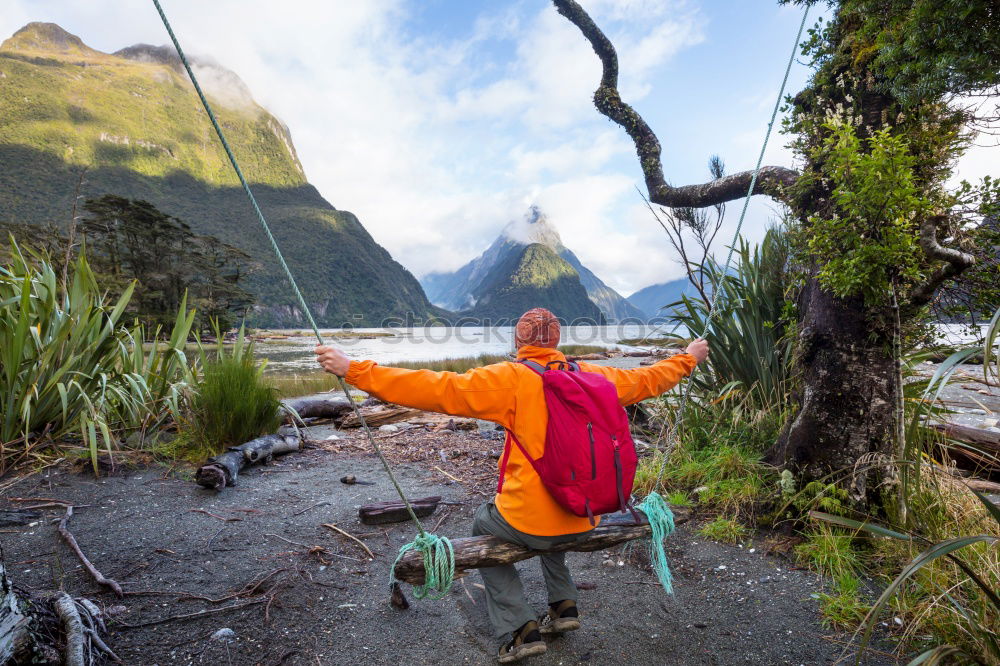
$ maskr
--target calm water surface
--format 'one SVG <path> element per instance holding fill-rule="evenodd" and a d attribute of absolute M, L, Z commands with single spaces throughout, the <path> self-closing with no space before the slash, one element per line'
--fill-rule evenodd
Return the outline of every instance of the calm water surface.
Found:
<path fill-rule="evenodd" d="M 401 329 L 354 329 L 355 334 L 369 333 L 379 337 L 338 339 L 333 337 L 338 329 L 320 330 L 325 338 L 341 347 L 353 359 L 370 359 L 385 364 L 401 361 L 438 360 L 448 358 L 474 356 L 480 354 L 503 354 L 513 351 L 513 327 L 421 327 Z M 258 355 L 268 359 L 268 372 L 303 372 L 317 369 L 312 351 L 316 343 L 314 335 L 301 330 L 272 331 L 292 336 L 285 340 L 264 340 L 257 343 Z M 623 339 L 664 336 L 670 328 L 638 325 L 620 325 L 616 326 L 567 326 L 562 329 L 561 344 L 591 344 L 614 348 L 630 348 L 618 342 Z"/>

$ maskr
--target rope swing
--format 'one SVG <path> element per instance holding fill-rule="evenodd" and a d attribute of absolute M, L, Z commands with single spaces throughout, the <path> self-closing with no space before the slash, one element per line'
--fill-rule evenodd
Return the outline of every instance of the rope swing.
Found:
<path fill-rule="evenodd" d="M 419 534 L 414 540 L 401 547 L 397 561 L 409 550 L 414 549 L 422 553 L 428 580 L 419 590 L 418 598 L 432 594 L 434 598 L 440 598 L 447 594 L 453 584 L 455 567 L 453 547 L 447 538 L 428 533 L 421 523 L 396 478 L 388 461 L 375 439 L 358 406 L 350 394 L 348 386 L 342 377 L 338 377 L 338 382 L 371 446 L 378 456 L 386 473 L 403 503 Z M 219 139 L 226 154 L 260 223 L 264 230 L 319 344 L 326 345 L 309 308 L 233 153 L 217 119 L 158 0 L 152 1 Z"/>
<path fill-rule="evenodd" d="M 377 455 L 388 477 L 404 505 L 418 533 L 414 539 L 401 547 L 390 573 L 390 584 L 394 584 L 394 575 L 400 562 L 409 554 L 416 560 L 418 553 L 423 569 L 422 583 L 413 587 L 416 598 L 442 599 L 451 590 L 456 574 L 455 547 L 450 539 L 426 532 L 358 406 L 351 396 L 348 386 L 342 377 L 338 377 L 338 382 L 371 446 Z M 675 521 L 672 511 L 658 490 L 662 491 L 665 466 L 682 422 L 691 384 L 689 378 L 679 406 L 678 415 L 671 430 L 670 442 L 663 454 L 653 491 L 637 507 L 647 518 L 651 534 L 649 542 L 650 561 L 660 583 L 668 593 L 672 593 L 672 579 L 663 542 L 674 531 Z M 158 0 L 152 0 L 154 5 L 216 133 L 235 173 L 251 205 L 292 288 L 294 294 L 319 344 L 325 346 L 325 341 L 239 165 L 216 117 L 188 61 Z M 784 76 L 746 196 L 725 264 L 727 273 L 758 177 L 763 159 L 809 10 L 807 3 Z M 705 329 L 699 337 L 704 337 L 710 330 L 719 305 L 717 298 L 710 306 Z M 484 567 L 482 557 L 478 557 L 475 563 L 462 565 L 462 569 Z M 620 537 L 616 543 L 638 538 L 638 534 Z M 526 552 L 520 559 L 538 554 Z M 635 524 L 627 527 L 636 531 Z M 459 544 L 469 539 L 458 539 Z"/>

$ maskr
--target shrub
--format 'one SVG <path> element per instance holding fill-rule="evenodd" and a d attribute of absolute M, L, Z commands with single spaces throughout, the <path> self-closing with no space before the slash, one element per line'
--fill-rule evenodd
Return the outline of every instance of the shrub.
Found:
<path fill-rule="evenodd" d="M 39 254 L 24 255 L 12 241 L 11 262 L 0 268 L 0 460 L 0 472 L 39 446 L 66 437 L 81 438 L 96 470 L 99 445 L 110 453 L 118 444 L 118 432 L 130 429 L 144 429 L 161 424 L 170 414 L 179 412 L 181 393 L 190 375 L 182 349 L 193 319 L 183 300 L 168 344 L 162 352 L 146 355 L 142 348 L 142 327 L 128 331 L 121 322 L 133 290 L 130 285 L 116 301 L 107 304 L 85 257 L 81 255 L 74 263 L 66 285 L 60 285 L 56 272 L 47 257 Z"/>
<path fill-rule="evenodd" d="M 785 301 L 788 242 L 780 229 L 770 229 L 759 246 L 752 249 L 742 238 L 736 252 L 737 265 L 727 273 L 723 267 L 709 261 L 704 268 L 717 307 L 709 323 L 710 305 L 699 299 L 686 296 L 672 306 L 671 320 L 697 335 L 709 328 L 705 335 L 713 350 L 707 362 L 710 372 L 701 372 L 695 379 L 700 387 L 719 394 L 736 388 L 760 407 L 782 407 L 792 386 L 791 360 L 794 341 L 788 326 L 790 304 Z"/>
<path fill-rule="evenodd" d="M 197 382 L 191 408 L 191 417 L 185 428 L 185 435 L 211 451 L 218 451 L 227 446 L 234 446 L 274 431 L 281 422 L 280 407 L 275 390 L 263 377 L 263 364 L 256 364 L 252 343 L 248 342 L 242 329 L 232 350 L 226 350 L 217 331 L 218 346 L 215 358 L 210 359 L 203 350 L 202 372 Z"/>
<path fill-rule="evenodd" d="M 725 543 L 730 543 L 734 544 L 742 542 L 748 536 L 748 530 L 741 524 L 735 520 L 719 516 L 710 522 L 705 524 L 698 531 L 698 535 L 709 539 Z"/>

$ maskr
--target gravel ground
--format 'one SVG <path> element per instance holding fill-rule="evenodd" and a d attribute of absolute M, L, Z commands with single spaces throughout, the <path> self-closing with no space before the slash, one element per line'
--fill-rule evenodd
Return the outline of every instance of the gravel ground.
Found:
<path fill-rule="evenodd" d="M 387 575 L 396 550 L 414 535 L 408 523 L 382 528 L 361 525 L 356 518 L 359 504 L 395 498 L 377 461 L 346 438 L 324 448 L 287 456 L 241 477 L 239 486 L 218 493 L 207 491 L 159 466 L 130 469 L 102 479 L 60 468 L 26 478 L 6 491 L 6 497 L 48 497 L 90 506 L 78 509 L 69 526 L 98 569 L 121 582 L 127 593 L 121 601 L 98 589 L 57 535 L 54 523 L 59 511 L 47 511 L 45 521 L 0 533 L 9 570 L 17 583 L 33 589 L 62 588 L 94 599 L 114 614 L 112 644 L 128 665 L 223 664 L 274 666 L 278 664 L 491 664 L 496 647 L 477 574 L 462 579 L 442 601 L 412 601 L 409 611 L 397 611 L 388 606 Z M 582 630 L 550 643 L 548 654 L 527 662 L 539 666 L 559 664 L 836 664 L 848 637 L 823 629 L 814 596 L 824 585 L 816 576 L 766 554 L 762 542 L 739 547 L 708 542 L 694 535 L 698 526 L 688 523 L 668 540 L 676 581 L 676 595 L 667 597 L 642 562 L 638 549 L 570 554 L 570 564 L 581 590 Z M 443 471 L 462 479 L 480 476 L 481 465 L 436 456 L 425 462 L 411 461 L 397 467 L 402 486 L 413 497 L 441 494 L 448 503 L 426 522 L 440 535 L 468 534 L 473 510 L 488 497 L 489 481 L 451 482 Z M 531 560 L 520 565 L 535 606 L 545 608 L 539 566 Z M 433 438 L 449 449 L 493 446 L 474 432 Z M 376 555 L 372 562 L 359 545 L 320 524 L 330 522 L 361 538 Z M 401 437 L 385 440 L 398 459 L 414 448 Z M 217 609 L 213 614 L 128 628 L 174 616 Z M 374 485 L 344 485 L 338 480 L 349 473 Z M 864 663 L 892 663 L 891 659 L 877 655 Z"/>

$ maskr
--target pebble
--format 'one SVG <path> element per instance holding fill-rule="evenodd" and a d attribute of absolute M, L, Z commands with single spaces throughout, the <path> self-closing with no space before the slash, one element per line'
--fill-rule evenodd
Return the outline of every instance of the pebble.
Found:
<path fill-rule="evenodd" d="M 230 628 L 222 628 L 211 634 L 211 640 L 230 642 L 235 639 L 236 635 L 234 631 Z"/>
<path fill-rule="evenodd" d="M 396 425 L 392 424 L 386 424 L 379 427 L 379 431 L 384 432 L 398 432 L 400 428 Z"/>

